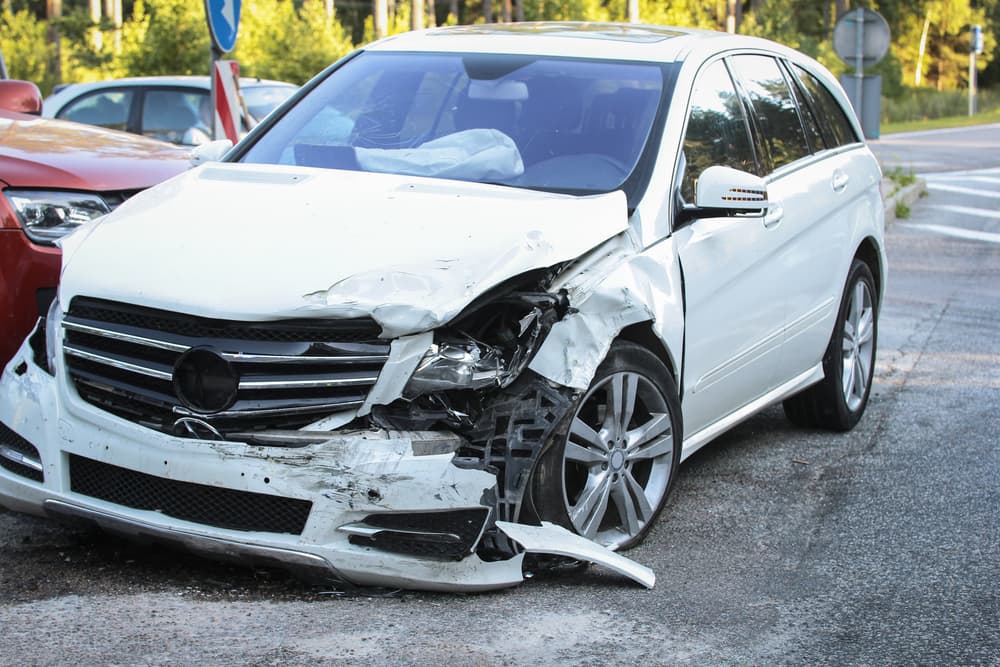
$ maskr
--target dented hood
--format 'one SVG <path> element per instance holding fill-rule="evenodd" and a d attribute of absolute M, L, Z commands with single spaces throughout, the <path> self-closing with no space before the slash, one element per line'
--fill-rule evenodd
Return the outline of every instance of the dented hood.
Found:
<path fill-rule="evenodd" d="M 573 259 L 627 228 L 626 197 L 620 192 L 583 198 L 482 184 L 382 174 L 261 165 L 213 164 L 187 173 L 135 197 L 98 223 L 73 235 L 64 242 L 63 302 L 78 294 L 227 319 L 262 320 L 295 317 L 375 317 L 387 338 L 429 329 L 447 321 L 489 287 L 524 272 Z"/>

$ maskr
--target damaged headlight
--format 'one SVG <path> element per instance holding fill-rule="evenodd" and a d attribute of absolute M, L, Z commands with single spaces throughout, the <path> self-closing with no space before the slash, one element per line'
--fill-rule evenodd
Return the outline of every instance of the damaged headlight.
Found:
<path fill-rule="evenodd" d="M 411 397 L 442 390 L 467 389 L 479 389 L 490 386 L 499 386 L 506 369 L 502 352 L 498 349 L 469 340 L 435 343 L 419 363 L 404 391 L 404 397 Z"/>
<path fill-rule="evenodd" d="M 28 237 L 36 243 L 50 244 L 73 231 L 81 225 L 110 212 L 110 208 L 102 198 L 94 194 L 59 191 L 8 190 L 5 193 Z"/>
<path fill-rule="evenodd" d="M 513 382 L 529 363 L 554 322 L 564 316 L 568 309 L 567 295 L 539 292 L 511 291 L 489 297 L 469 308 L 450 325 L 437 333 L 436 342 L 421 360 L 403 392 L 403 397 L 407 399 L 440 391 L 502 388 Z"/>

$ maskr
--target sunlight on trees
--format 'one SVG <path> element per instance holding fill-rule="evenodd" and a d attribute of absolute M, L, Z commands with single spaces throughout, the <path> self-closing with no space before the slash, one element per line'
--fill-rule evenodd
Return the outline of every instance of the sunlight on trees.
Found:
<path fill-rule="evenodd" d="M 118 33 L 108 15 L 122 0 L 103 0 L 103 15 L 98 0 L 59 0 L 62 16 L 54 23 L 46 20 L 49 0 L 2 0 L 0 15 L 0 45 L 12 76 L 34 80 L 48 93 L 60 72 L 63 81 L 78 81 L 134 75 L 208 73 L 209 41 L 202 0 L 125 0 L 126 15 Z M 352 1 L 339 8 L 334 0 L 244 0 L 239 39 L 232 57 L 240 61 L 244 75 L 281 79 L 300 83 L 375 35 L 371 3 Z M 870 71 L 883 75 L 885 93 L 890 96 L 901 94 L 904 85 L 944 90 L 964 89 L 968 81 L 969 24 L 983 25 L 987 51 L 977 59 L 980 70 L 1000 71 L 990 66 L 996 46 L 995 27 L 1000 20 L 1000 0 L 880 0 L 869 4 L 884 15 L 892 28 L 892 50 L 884 62 Z M 842 0 L 638 0 L 641 22 L 724 30 L 731 11 L 737 32 L 770 38 L 807 52 L 838 73 L 846 68 L 833 53 L 830 36 L 837 18 L 855 4 Z M 410 30 L 412 7 L 427 7 L 423 25 L 473 23 L 503 19 L 626 21 L 627 0 L 386 0 L 388 11 L 386 30 L 389 35 Z M 58 28 L 59 46 L 46 40 L 51 22 Z M 51 63 L 58 53 L 58 68 Z"/>

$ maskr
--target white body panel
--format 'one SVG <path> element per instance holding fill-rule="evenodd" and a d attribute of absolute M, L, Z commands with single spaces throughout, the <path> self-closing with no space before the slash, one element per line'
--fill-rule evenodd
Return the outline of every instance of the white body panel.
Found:
<path fill-rule="evenodd" d="M 506 278 L 575 258 L 627 228 L 625 205 L 620 193 L 581 198 L 485 185 L 402 176 L 278 166 L 213 164 L 192 171 L 132 199 L 83 234 L 64 241 L 66 253 L 61 302 L 68 303 L 74 296 L 100 294 L 103 298 L 203 316 L 241 320 L 273 320 L 292 317 L 375 317 L 388 339 L 430 329 L 446 322 L 476 297 Z M 109 284 L 103 269 L 110 265 L 130 279 Z M 266 270 L 280 257 L 280 271 Z"/>

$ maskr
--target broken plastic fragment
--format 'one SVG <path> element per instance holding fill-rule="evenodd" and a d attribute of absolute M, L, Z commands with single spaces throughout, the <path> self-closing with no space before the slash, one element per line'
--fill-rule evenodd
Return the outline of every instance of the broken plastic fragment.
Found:
<path fill-rule="evenodd" d="M 543 521 L 541 527 L 503 521 L 497 521 L 496 526 L 529 553 L 539 553 L 570 557 L 601 565 L 629 578 L 650 589 L 655 585 L 655 573 L 650 569 L 608 549 L 584 537 L 577 535 L 562 527 Z"/>

